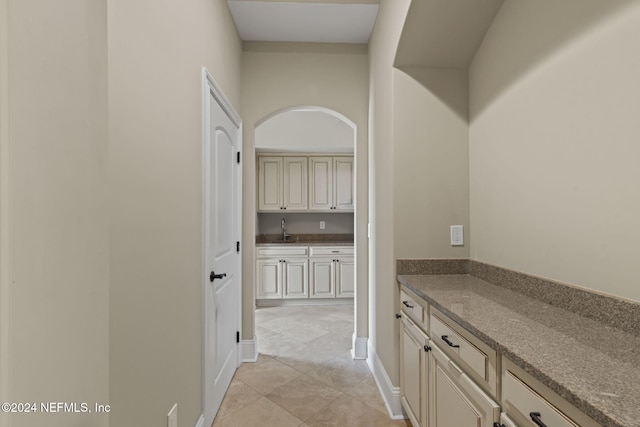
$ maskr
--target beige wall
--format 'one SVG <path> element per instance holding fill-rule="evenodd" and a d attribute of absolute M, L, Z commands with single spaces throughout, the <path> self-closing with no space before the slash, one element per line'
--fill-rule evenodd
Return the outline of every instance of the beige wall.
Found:
<path fill-rule="evenodd" d="M 11 302 L 3 301 L 2 310 L 3 335 L 10 338 L 10 349 L 2 348 L 3 356 L 10 356 L 11 384 L 3 383 L 3 390 L 14 402 L 83 402 L 108 404 L 108 338 L 109 268 L 108 259 L 108 220 L 106 184 L 107 136 L 107 18 L 106 1 L 64 0 L 53 2 L 46 0 L 9 0 L 4 2 L 2 35 L 9 38 L 3 55 L 2 188 L 2 259 L 3 299 L 10 292 Z M 42 425 L 59 426 L 109 426 L 109 416 L 102 414 L 81 415 L 70 413 L 54 414 L 33 413 L 12 416 L 11 427 Z M 8 426 L 6 418 L 0 424 Z"/>
<path fill-rule="evenodd" d="M 370 345 L 376 352 L 378 358 L 393 384 L 399 385 L 399 366 L 398 357 L 399 339 L 394 314 L 398 308 L 398 292 L 395 278 L 394 223 L 394 177 L 393 88 L 393 60 L 404 21 L 409 6 L 410 0 L 382 0 L 373 33 L 369 45 L 370 74 L 369 145 L 369 221 L 371 225 L 371 233 L 369 257 L 370 321 Z"/>
<path fill-rule="evenodd" d="M 201 414 L 202 290 L 202 66 L 206 67 L 235 107 L 239 110 L 240 42 L 224 0 L 194 0 L 176 2 L 109 0 L 109 190 L 111 278 L 110 295 L 110 399 L 113 406 L 111 426 L 165 426 L 168 411 L 177 401 L 180 427 L 193 427 Z"/>
<path fill-rule="evenodd" d="M 342 120 L 326 112 L 302 110 L 303 111 L 289 111 L 275 116 L 261 123 L 255 130 L 255 146 L 257 151 L 304 152 L 354 153 L 354 128 Z"/>
<path fill-rule="evenodd" d="M 462 69 L 437 69 L 415 68 L 407 70 L 410 75 L 400 70 L 393 70 L 394 91 L 393 98 L 393 135 L 394 165 L 393 180 L 394 190 L 395 258 L 469 258 L 469 197 L 467 108 L 468 104 L 467 71 Z M 450 246 L 450 225 L 464 225 L 465 246 Z"/>
<path fill-rule="evenodd" d="M 505 1 L 470 68 L 470 189 L 472 241 L 471 255 L 474 259 L 558 280 L 640 301 L 638 282 L 638 244 L 640 238 L 640 167 L 640 129 L 637 116 L 640 109 L 640 58 L 637 54 L 640 35 L 640 3 L 636 1 L 603 2 L 598 0 L 552 1 L 531 2 Z"/>
<path fill-rule="evenodd" d="M 255 247 L 255 157 L 254 144 L 255 126 L 269 115 L 288 107 L 307 105 L 324 107 L 339 112 L 357 124 L 357 132 L 355 152 L 357 173 L 356 180 L 356 217 L 357 271 L 358 303 L 360 308 L 366 307 L 367 301 L 363 291 L 367 282 L 367 167 L 367 117 L 368 95 L 368 68 L 366 47 L 358 45 L 293 44 L 271 43 L 245 43 L 242 64 L 242 115 L 244 123 L 243 184 L 244 209 L 243 228 L 244 248 Z M 252 253 L 246 250 L 243 259 L 243 339 L 251 339 L 254 335 L 253 325 L 254 289 L 254 266 Z M 359 337 L 367 336 L 366 316 L 366 311 L 356 319 Z"/>

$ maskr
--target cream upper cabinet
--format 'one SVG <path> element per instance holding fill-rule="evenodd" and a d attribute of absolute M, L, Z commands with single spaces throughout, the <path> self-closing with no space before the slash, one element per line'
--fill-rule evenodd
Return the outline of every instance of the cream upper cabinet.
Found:
<path fill-rule="evenodd" d="M 354 190 L 354 160 L 352 156 L 334 157 L 326 157 L 314 156 L 309 158 L 309 210 L 318 211 L 333 211 L 337 210 L 346 211 L 353 211 L 354 207 L 354 202 L 353 198 Z"/>
<path fill-rule="evenodd" d="M 307 210 L 308 204 L 308 196 L 307 192 L 308 186 L 307 181 L 308 177 L 307 170 L 307 157 L 284 157 L 284 200 L 283 205 L 284 209 L 291 211 L 302 211 Z"/>
<path fill-rule="evenodd" d="M 309 160 L 309 210 L 331 210 L 333 206 L 333 157 L 311 157 Z"/>
<path fill-rule="evenodd" d="M 308 199 L 307 191 L 308 187 L 307 180 L 307 157 L 259 156 L 258 161 L 258 211 L 306 211 Z"/>
<path fill-rule="evenodd" d="M 335 157 L 333 160 L 333 171 L 334 175 L 333 184 L 334 191 L 333 192 L 333 205 L 335 210 L 354 211 L 354 157 Z"/>
<path fill-rule="evenodd" d="M 284 204 L 283 187 L 284 173 L 282 157 L 258 157 L 258 209 L 262 211 L 277 210 L 281 210 Z"/>
<path fill-rule="evenodd" d="M 259 155 L 258 160 L 258 191 L 258 212 L 291 211 L 315 211 L 334 212 L 339 211 L 350 212 L 354 211 L 354 156 L 312 156 L 304 157 L 284 155 Z"/>

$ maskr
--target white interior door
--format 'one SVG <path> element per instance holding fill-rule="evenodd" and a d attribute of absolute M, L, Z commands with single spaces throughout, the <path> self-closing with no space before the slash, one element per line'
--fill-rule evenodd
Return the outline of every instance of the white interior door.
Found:
<path fill-rule="evenodd" d="M 240 141 L 240 122 L 228 103 L 209 78 L 207 79 L 208 93 L 205 103 L 205 123 L 204 151 L 205 183 L 204 244 L 205 248 L 204 311 L 204 344 L 203 365 L 205 380 L 203 397 L 205 425 L 211 425 L 239 363 L 239 346 L 237 338 L 240 330 L 241 291 L 240 268 L 240 254 L 236 243 L 240 241 L 240 169 L 237 158 Z"/>

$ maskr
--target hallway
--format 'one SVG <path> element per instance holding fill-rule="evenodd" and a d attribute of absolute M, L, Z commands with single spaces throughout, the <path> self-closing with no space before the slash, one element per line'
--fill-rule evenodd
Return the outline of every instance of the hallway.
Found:
<path fill-rule="evenodd" d="M 375 382 L 364 360 L 352 360 L 350 352 L 353 329 L 353 305 L 348 305 L 329 306 L 260 308 L 256 310 L 256 327 L 260 357 L 256 363 L 243 363 L 238 370 L 223 401 L 213 426 L 269 427 L 326 426 L 410 426 L 409 422 L 404 420 L 394 421 L 390 419 Z"/>

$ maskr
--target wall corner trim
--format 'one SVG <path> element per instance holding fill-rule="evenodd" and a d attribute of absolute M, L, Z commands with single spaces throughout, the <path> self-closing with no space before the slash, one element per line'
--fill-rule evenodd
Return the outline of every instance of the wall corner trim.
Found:
<path fill-rule="evenodd" d="M 352 340 L 352 349 L 351 351 L 353 359 L 358 360 L 366 360 L 368 353 L 368 337 L 357 337 L 354 332 Z"/>
<path fill-rule="evenodd" d="M 381 394 L 390 417 L 393 420 L 401 420 L 407 418 L 402 407 L 400 397 L 400 387 L 395 387 L 392 383 L 376 353 L 374 347 L 370 346 L 368 348 L 368 354 L 367 363 L 372 373 Z"/>
<path fill-rule="evenodd" d="M 195 427 L 205 427 L 204 419 L 204 415 L 202 414 L 201 414 L 196 424 L 195 423 Z"/>
<path fill-rule="evenodd" d="M 252 338 L 254 339 L 248 340 L 241 340 L 241 362 L 256 362 L 259 355 L 257 347 L 257 337 Z"/>

